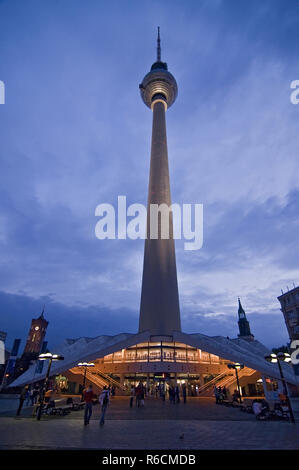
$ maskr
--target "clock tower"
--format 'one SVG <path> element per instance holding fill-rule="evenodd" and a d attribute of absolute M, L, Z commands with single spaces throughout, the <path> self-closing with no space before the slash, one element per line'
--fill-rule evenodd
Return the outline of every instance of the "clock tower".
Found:
<path fill-rule="evenodd" d="M 13 380 L 17 377 L 25 372 L 29 368 L 31 361 L 36 361 L 41 351 L 46 332 L 47 327 L 49 322 L 44 318 L 44 307 L 42 312 L 37 319 L 32 319 L 30 328 L 25 347 L 22 355 L 16 362 L 15 370 Z"/>
<path fill-rule="evenodd" d="M 246 339 L 251 341 L 254 340 L 254 336 L 251 332 L 249 323 L 246 317 L 245 311 L 244 310 L 241 304 L 240 298 L 238 298 L 238 302 L 239 306 L 238 311 L 238 316 L 239 318 L 238 323 L 240 334 L 237 336 Z"/>
<path fill-rule="evenodd" d="M 31 325 L 28 336 L 23 355 L 28 354 L 32 354 L 39 355 L 45 335 L 48 324 L 44 317 L 44 308 L 41 314 L 37 319 L 32 319 Z"/>

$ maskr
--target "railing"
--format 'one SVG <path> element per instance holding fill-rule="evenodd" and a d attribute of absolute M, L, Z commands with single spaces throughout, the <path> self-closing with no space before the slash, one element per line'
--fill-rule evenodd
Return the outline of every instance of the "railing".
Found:
<path fill-rule="evenodd" d="M 124 391 L 126 390 L 124 386 L 122 386 L 119 382 L 112 378 L 108 375 L 101 371 L 97 370 L 93 372 L 87 369 L 86 372 L 86 378 L 87 378 L 96 385 L 97 385 L 102 388 L 104 386 L 114 385 Z M 84 371 L 80 368 L 74 367 L 76 368 L 71 369 L 71 372 L 75 374 L 80 374 L 84 375 Z"/>
<path fill-rule="evenodd" d="M 99 370 L 95 370 L 95 373 L 100 375 L 103 379 L 107 381 L 112 385 L 114 385 L 124 391 L 125 389 L 126 391 L 125 387 L 120 384 L 120 382 L 114 379 L 110 376 Z M 94 377 L 94 373 L 90 371 L 90 372 Z"/>
<path fill-rule="evenodd" d="M 215 377 L 198 388 L 198 392 L 200 393 L 205 390 L 211 387 L 212 385 L 216 384 L 219 380 L 225 376 L 227 376 L 227 372 L 223 372 L 221 373 Z"/>
<path fill-rule="evenodd" d="M 233 375 L 224 377 L 223 379 L 219 381 L 217 385 L 221 387 L 223 387 L 225 386 L 226 388 L 230 386 L 235 382 L 236 382 L 236 376 L 235 374 Z M 239 379 L 245 376 L 249 376 L 256 372 L 254 370 L 247 367 L 244 367 L 244 369 L 241 369 L 238 373 L 238 375 Z"/>

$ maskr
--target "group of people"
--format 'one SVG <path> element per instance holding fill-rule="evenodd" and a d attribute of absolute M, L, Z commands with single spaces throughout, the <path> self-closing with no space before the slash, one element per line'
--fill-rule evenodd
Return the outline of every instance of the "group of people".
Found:
<path fill-rule="evenodd" d="M 147 390 L 145 386 L 140 382 L 136 387 L 132 384 L 131 388 L 130 407 L 133 407 L 134 400 L 134 396 L 136 400 L 136 407 L 143 407 L 145 398 L 149 393 L 153 396 L 154 392 L 157 399 L 159 395 L 164 403 L 166 398 L 166 393 L 164 384 L 155 387 L 155 389 Z M 180 396 L 182 393 L 183 401 L 185 404 L 187 400 L 187 389 L 184 384 L 181 392 L 178 385 L 174 386 L 170 385 L 168 389 L 169 402 L 173 404 L 180 403 L 181 399 Z"/>
<path fill-rule="evenodd" d="M 85 402 L 84 419 L 84 424 L 86 427 L 89 423 L 92 415 L 92 411 L 93 401 L 96 396 L 93 391 L 91 383 L 83 392 L 83 398 Z M 100 395 L 99 396 L 99 401 L 101 408 L 100 426 L 104 426 L 106 412 L 110 401 L 110 395 L 112 391 L 110 387 L 104 386 Z M 114 389 L 112 397 L 115 393 L 115 389 Z"/>
<path fill-rule="evenodd" d="M 17 416 L 19 416 L 23 407 L 23 406 L 25 402 L 25 406 L 33 406 L 38 402 L 40 395 L 41 391 L 39 387 L 37 385 L 30 387 L 27 384 L 22 390 L 20 394 L 19 400 L 19 404 L 17 412 Z"/>
<path fill-rule="evenodd" d="M 130 405 L 131 409 L 133 406 L 134 398 L 135 396 L 136 403 L 136 407 L 143 407 L 145 403 L 145 400 L 146 390 L 143 384 L 140 382 L 137 387 L 132 386 L 131 389 Z"/>
<path fill-rule="evenodd" d="M 218 386 L 220 387 L 214 386 L 214 394 L 216 402 L 216 404 L 220 404 L 221 403 L 225 400 L 227 400 L 227 390 L 225 386 L 224 387 Z M 237 395 L 236 397 L 235 395 L 236 400 L 238 399 Z M 234 393 L 237 392 L 236 390 Z"/>
<path fill-rule="evenodd" d="M 268 404 L 265 399 L 254 399 L 252 403 L 252 410 L 255 415 L 257 419 L 265 419 L 265 418 L 269 413 L 270 409 Z"/>
<path fill-rule="evenodd" d="M 169 398 L 170 403 L 174 404 L 176 403 L 180 403 L 180 389 L 178 385 L 174 386 L 176 387 L 170 386 L 168 390 Z M 185 385 L 183 385 L 182 390 L 182 392 L 183 402 L 186 403 L 187 397 L 187 390 Z"/>

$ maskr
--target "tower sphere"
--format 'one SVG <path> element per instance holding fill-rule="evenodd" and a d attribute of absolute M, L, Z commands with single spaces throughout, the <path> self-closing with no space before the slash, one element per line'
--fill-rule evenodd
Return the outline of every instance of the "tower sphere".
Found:
<path fill-rule="evenodd" d="M 178 92 L 176 80 L 170 72 L 168 72 L 166 63 L 159 62 L 155 62 L 152 66 L 150 71 L 144 78 L 142 82 L 139 86 L 142 100 L 150 109 L 152 107 L 152 103 L 157 99 L 163 100 L 166 103 L 168 108 L 175 102 Z"/>
<path fill-rule="evenodd" d="M 141 97 L 144 102 L 150 109 L 156 100 L 163 101 L 168 109 L 175 101 L 178 93 L 177 82 L 171 73 L 167 70 L 167 64 L 161 61 L 160 32 L 158 27 L 157 61 L 152 65 L 151 70 L 148 74 L 146 74 L 142 82 L 139 86 Z"/>

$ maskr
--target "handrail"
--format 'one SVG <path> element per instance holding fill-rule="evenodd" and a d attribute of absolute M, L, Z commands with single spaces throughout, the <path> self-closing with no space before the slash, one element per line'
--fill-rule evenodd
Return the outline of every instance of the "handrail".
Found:
<path fill-rule="evenodd" d="M 212 379 L 199 387 L 198 390 L 199 393 L 208 388 L 222 378 L 227 375 L 227 372 L 222 372 Z"/>
<path fill-rule="evenodd" d="M 93 374 L 90 370 L 86 370 L 86 377 L 93 382 L 101 387 L 113 384 L 119 388 L 124 391 L 126 390 L 124 386 L 123 386 L 117 381 L 101 371 L 96 369 Z M 77 374 L 84 374 L 84 371 L 80 368 L 75 367 L 71 369 L 71 372 Z"/>
<path fill-rule="evenodd" d="M 218 385 L 221 387 L 227 387 L 231 385 L 236 381 L 236 377 L 235 375 L 231 375 L 231 376 L 224 377 L 219 383 Z M 252 375 L 256 371 L 253 369 L 251 369 L 247 367 L 243 368 L 238 374 L 239 378 L 246 376 Z"/>
<path fill-rule="evenodd" d="M 103 371 L 96 369 L 95 371 L 96 373 L 101 375 L 103 378 L 112 384 L 123 390 L 123 391 L 126 390 L 125 387 L 120 384 L 121 383 L 111 377 L 107 374 L 106 375 Z M 93 376 L 94 374 L 90 371 Z"/>

